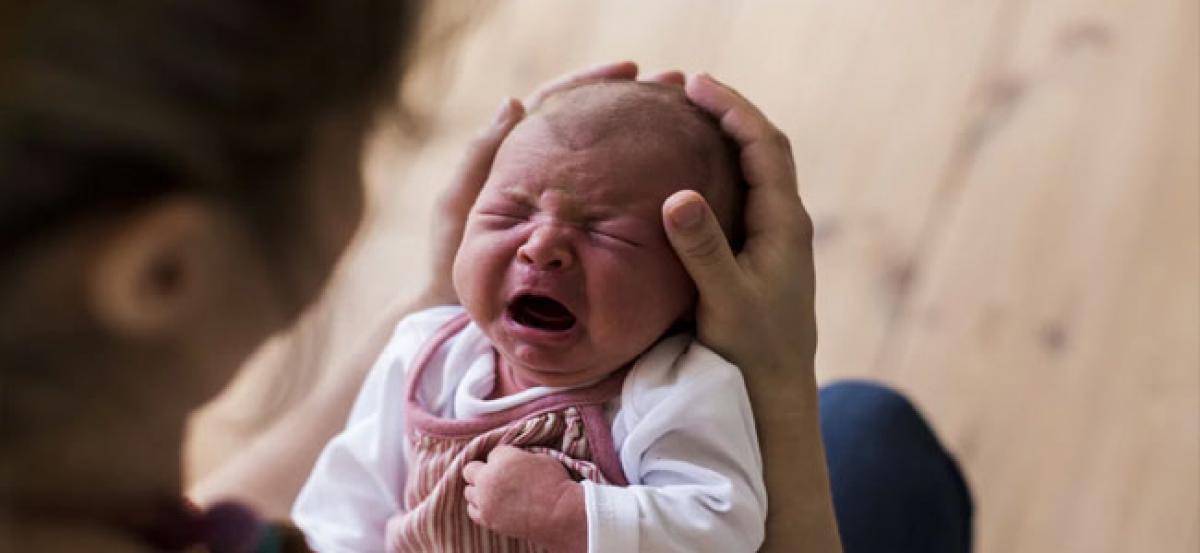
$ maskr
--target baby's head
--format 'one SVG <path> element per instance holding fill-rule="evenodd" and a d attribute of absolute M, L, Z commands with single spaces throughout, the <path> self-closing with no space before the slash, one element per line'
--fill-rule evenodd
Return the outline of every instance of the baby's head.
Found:
<path fill-rule="evenodd" d="M 700 192 L 714 209 L 728 237 L 738 228 L 743 194 L 735 154 L 714 120 L 689 103 L 678 87 L 632 82 L 603 82 L 578 86 L 552 95 L 513 130 L 498 151 L 490 175 L 472 210 L 454 268 L 454 283 L 460 300 L 519 378 L 528 385 L 568 386 L 594 380 L 622 367 L 660 338 L 675 323 L 689 316 L 695 302 L 695 287 L 669 244 L 661 223 L 661 203 L 677 190 L 690 189 Z"/>

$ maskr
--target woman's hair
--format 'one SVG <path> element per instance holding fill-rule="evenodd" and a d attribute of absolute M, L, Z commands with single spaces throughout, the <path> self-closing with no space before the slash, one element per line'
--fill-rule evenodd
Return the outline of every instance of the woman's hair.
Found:
<path fill-rule="evenodd" d="M 249 212 L 265 231 L 298 200 L 294 184 L 304 165 L 315 126 L 332 113 L 372 108 L 392 95 L 422 3 L 406 0 L 41 0 L 0 3 L 0 265 L 10 260 L 14 251 L 41 233 L 104 210 L 125 209 L 176 191 L 214 197 Z"/>

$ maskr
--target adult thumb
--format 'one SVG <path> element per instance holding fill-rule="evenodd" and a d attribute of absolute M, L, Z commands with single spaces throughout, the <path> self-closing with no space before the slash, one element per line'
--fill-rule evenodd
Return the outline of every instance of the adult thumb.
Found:
<path fill-rule="evenodd" d="M 684 190 L 675 193 L 665 200 L 662 207 L 665 231 L 673 248 L 698 288 L 702 302 L 711 305 L 730 294 L 732 287 L 738 287 L 743 276 L 717 219 L 701 195 L 691 190 Z"/>

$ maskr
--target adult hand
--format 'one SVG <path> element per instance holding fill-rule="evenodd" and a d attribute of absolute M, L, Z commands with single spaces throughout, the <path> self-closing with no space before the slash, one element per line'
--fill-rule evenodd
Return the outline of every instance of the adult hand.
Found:
<path fill-rule="evenodd" d="M 446 190 L 440 195 L 435 208 L 433 236 L 434 242 L 432 272 L 422 295 L 415 304 L 409 304 L 404 307 L 405 312 L 429 306 L 458 303 L 451 279 L 453 261 L 462 238 L 466 219 L 473 204 L 488 176 L 494 156 L 503 140 L 528 111 L 536 109 L 546 97 L 560 90 L 589 81 L 610 80 L 632 80 L 638 77 L 638 67 L 634 62 L 625 61 L 598 65 L 567 74 L 542 85 L 522 101 L 506 97 L 492 122 L 476 136 L 469 146 L 465 156 Z M 669 70 L 652 75 L 646 80 L 683 87 L 686 78 L 680 71 Z"/>
<path fill-rule="evenodd" d="M 664 226 L 672 245 L 698 287 L 697 328 L 700 340 L 742 368 L 754 410 L 770 503 L 763 552 L 841 551 L 821 437 L 813 363 L 816 341 L 811 221 L 799 197 L 789 140 L 755 106 L 726 86 L 703 74 L 687 79 L 685 90 L 690 100 L 717 118 L 722 129 L 740 146 L 740 163 L 748 189 L 744 216 L 746 241 L 737 256 L 731 251 L 713 213 L 701 196 L 693 191 L 681 191 L 668 198 L 663 205 Z"/>
<path fill-rule="evenodd" d="M 670 242 L 698 287 L 697 328 L 700 340 L 735 363 L 755 371 L 782 371 L 802 367 L 810 369 L 816 343 L 811 222 L 799 196 L 789 139 L 753 105 L 734 91 L 703 74 L 688 78 L 685 89 L 689 99 L 715 117 L 724 131 L 740 146 L 740 162 L 748 188 L 745 209 L 745 245 L 736 256 L 731 251 L 716 218 L 703 198 L 694 191 L 680 191 L 668 198 L 663 205 L 664 226 Z M 753 380 L 757 375 L 748 371 L 747 378 Z"/>

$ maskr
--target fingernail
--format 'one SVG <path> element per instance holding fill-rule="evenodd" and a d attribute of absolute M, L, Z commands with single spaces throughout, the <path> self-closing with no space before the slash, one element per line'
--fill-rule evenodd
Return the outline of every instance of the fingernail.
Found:
<path fill-rule="evenodd" d="M 499 125 L 508 121 L 511 116 L 512 108 L 512 98 L 504 98 L 494 117 L 493 126 Z"/>
<path fill-rule="evenodd" d="M 670 217 L 672 222 L 677 228 L 686 229 L 694 228 L 699 225 L 703 217 L 703 206 L 698 202 L 694 201 L 690 201 L 677 206 L 670 211 Z"/>

